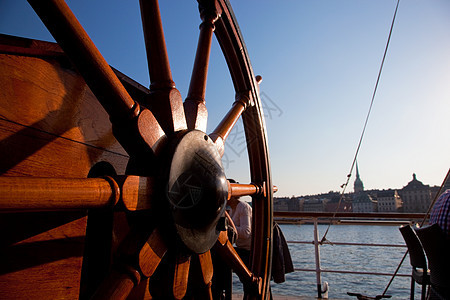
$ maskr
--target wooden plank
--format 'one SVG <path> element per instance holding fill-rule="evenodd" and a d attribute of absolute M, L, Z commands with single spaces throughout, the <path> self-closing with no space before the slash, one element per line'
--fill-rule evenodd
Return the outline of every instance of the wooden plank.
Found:
<path fill-rule="evenodd" d="M 0 156 L 7 159 L 0 160 L 0 174 L 4 176 L 28 176 L 51 177 L 78 178 L 86 178 L 92 166 L 96 163 L 101 161 L 105 161 L 113 165 L 117 173 L 124 173 L 128 158 L 119 154 L 101 149 L 46 133 L 38 130 L 34 128 L 26 127 L 0 119 Z"/>
<path fill-rule="evenodd" d="M 74 299 L 78 298 L 82 260 L 86 218 L 76 219 L 66 224 L 63 217 L 48 214 L 47 226 L 55 226 L 58 222 L 62 224 L 51 229 L 26 238 L 7 247 L 1 247 L 0 290 L 0 299 Z M 5 220 L 2 215 L 1 224 L 10 228 L 21 221 L 31 223 L 19 226 L 13 231 L 17 234 L 30 234 L 29 226 L 35 225 L 45 231 L 45 225 L 31 217 L 22 218 L 17 214 L 14 219 L 16 223 L 9 220 L 8 224 L 3 224 Z M 5 242 L 12 242 L 10 235 Z M 65 219 L 70 219 L 68 215 L 64 215 Z"/>
<path fill-rule="evenodd" d="M 128 158 L 126 153 L 113 136 L 109 117 L 88 88 L 84 81 L 65 59 L 48 55 L 44 57 L 35 57 L 27 55 L 27 50 L 20 55 L 0 54 L 0 158 L 0 175 L 5 176 L 23 176 L 77 178 L 86 178 L 94 165 L 100 162 L 108 162 L 118 174 L 124 174 Z M 10 213 L 1 215 L 0 222 L 2 237 L 0 241 L 0 299 L 75 299 L 79 297 L 83 255 L 85 250 L 86 212 L 47 212 L 43 213 Z M 24 41 L 25 45 L 35 45 L 35 49 L 39 50 L 39 44 Z M 114 233 L 119 237 L 110 248 L 114 249 L 122 234 Z M 21 47 L 24 45 L 15 43 L 13 47 Z M 40 51 L 34 51 L 35 55 L 39 55 Z"/>
<path fill-rule="evenodd" d="M 125 169 L 127 160 L 126 153 L 113 136 L 108 116 L 79 75 L 72 70 L 61 67 L 56 60 L 1 54 L 0 59 L 0 117 L 0 136 L 1 142 L 0 153 L 9 160 L 2 159 L 0 172 L 5 175 L 80 177 L 86 177 L 92 165 L 99 161 L 105 160 L 113 164 L 118 173 L 123 173 Z"/>

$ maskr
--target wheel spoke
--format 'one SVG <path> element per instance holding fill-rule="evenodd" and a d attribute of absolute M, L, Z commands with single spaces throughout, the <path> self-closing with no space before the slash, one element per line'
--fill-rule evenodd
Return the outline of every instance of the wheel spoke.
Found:
<path fill-rule="evenodd" d="M 166 46 L 164 34 L 161 19 L 158 1 L 156 0 L 140 0 L 141 15 L 142 19 L 145 43 L 146 47 L 149 72 L 151 84 L 151 89 L 172 88 L 176 87 L 174 82 L 173 82 Z"/>
<path fill-rule="evenodd" d="M 197 129 L 204 132 L 206 131 L 208 114 L 204 101 L 187 101 L 187 99 L 184 103 L 184 107 L 186 118 L 187 125 L 189 129 Z"/>
<path fill-rule="evenodd" d="M 137 124 L 138 138 L 142 139 L 146 145 L 150 147 L 153 153 L 158 154 L 166 141 L 166 137 L 163 131 L 155 117 L 152 112 L 144 108 L 138 117 Z M 131 149 L 130 152 L 134 152 L 140 149 Z M 126 132 L 121 133 L 126 135 Z M 123 139 L 126 140 L 126 137 Z"/>
<path fill-rule="evenodd" d="M 264 193 L 266 192 L 265 183 L 261 185 L 255 184 L 254 183 L 246 184 L 232 183 L 228 182 L 228 200 L 232 197 L 239 197 L 246 196 L 261 195 L 266 196 Z M 278 187 L 277 186 L 273 186 L 273 193 L 277 192 L 278 191 Z"/>
<path fill-rule="evenodd" d="M 128 211 L 145 210 L 151 208 L 151 200 L 153 195 L 154 185 L 154 178 L 150 177 L 128 176 L 120 176 L 113 179 L 112 177 L 96 178 L 51 178 L 29 177 L 0 177 L 0 211 L 6 212 L 17 211 L 52 211 L 111 207 L 117 204 L 120 199 Z"/>
<path fill-rule="evenodd" d="M 199 299 L 213 300 L 212 289 L 212 288 L 211 284 L 210 284 L 206 286 L 206 290 L 204 291 L 205 293 L 201 299 L 199 296 Z"/>
<path fill-rule="evenodd" d="M 178 253 L 176 260 L 174 273 L 173 290 L 173 294 L 175 299 L 181 299 L 185 296 L 187 289 L 188 280 L 189 274 L 190 260 L 190 256 L 186 256 L 180 253 Z"/>
<path fill-rule="evenodd" d="M 248 196 L 263 194 L 264 190 L 263 186 L 258 185 L 253 183 L 247 184 L 232 183 L 228 182 L 228 201 L 231 197 L 235 197 Z"/>
<path fill-rule="evenodd" d="M 150 86 L 151 94 L 142 103 L 152 110 L 165 132 L 168 134 L 187 128 L 185 118 L 181 95 L 175 87 L 172 77 L 165 41 L 158 1 L 156 0 L 140 0 L 141 15 L 142 19 L 150 79 Z"/>
<path fill-rule="evenodd" d="M 139 266 L 143 275 L 149 278 L 153 274 L 156 269 L 167 251 L 167 247 L 162 238 L 158 229 L 155 229 L 150 236 L 142 248 L 139 253 Z"/>
<path fill-rule="evenodd" d="M 133 289 L 135 285 L 139 285 L 141 277 L 137 270 L 129 268 L 124 269 L 120 270 L 113 269 L 106 279 L 105 279 L 91 299 L 96 300 L 106 300 L 110 299 L 119 300 L 126 299 Z"/>
<path fill-rule="evenodd" d="M 120 180 L 121 191 L 122 191 L 121 199 L 125 207 L 129 211 L 144 210 L 152 208 L 152 198 L 154 191 L 155 186 L 155 182 L 154 178 L 150 177 L 129 176 L 125 176 L 123 181 Z"/>
<path fill-rule="evenodd" d="M 168 89 L 152 90 L 148 96 L 141 101 L 142 105 L 149 108 L 155 116 L 164 131 L 168 136 L 175 132 L 187 129 L 185 115 L 182 98 L 180 92 L 175 88 Z"/>
<path fill-rule="evenodd" d="M 154 272 L 160 263 L 167 251 L 167 247 L 162 239 L 158 229 L 155 229 L 141 248 L 142 249 L 136 249 L 142 234 L 138 231 L 130 232 L 124 241 L 120 251 L 122 256 L 118 256 L 120 260 L 116 263 L 108 276 L 103 282 L 94 295 L 93 299 L 126 299 L 135 286 L 139 285 L 141 281 L 141 274 L 145 277 L 150 277 Z M 129 263 L 137 260 L 138 266 Z"/>
<path fill-rule="evenodd" d="M 192 256 L 191 261 L 188 281 L 192 291 L 191 293 L 195 295 L 195 299 L 202 299 L 211 300 L 213 299 L 211 285 L 212 287 L 213 268 L 211 256 L 211 252 L 209 250 L 204 253 Z"/>
<path fill-rule="evenodd" d="M 139 104 L 134 101 L 93 43 L 66 3 L 62 0 L 43 1 L 29 0 L 29 2 L 65 53 L 70 57 L 94 94 L 110 116 L 115 136 L 130 155 L 134 155 L 139 150 L 135 149 L 136 139 L 143 140 L 153 150 L 164 135 L 158 123 L 150 111 L 142 113 Z"/>
<path fill-rule="evenodd" d="M 43 1 L 35 0 L 29 0 L 29 2 L 60 46 L 75 64 L 78 70 L 83 76 L 86 82 L 110 116 L 114 119 L 126 119 L 137 116 L 139 112 L 139 107 L 129 95 L 119 80 L 82 27 L 66 3 L 62 0 Z"/>
<path fill-rule="evenodd" d="M 211 139 L 213 140 L 217 147 L 220 155 L 223 156 L 224 152 L 224 148 L 225 142 L 231 131 L 242 114 L 251 102 L 250 93 L 241 93 L 236 96 L 236 100 L 233 104 L 232 107 L 216 128 L 210 135 Z"/>
<path fill-rule="evenodd" d="M 115 205 L 119 199 L 120 193 L 119 187 L 115 181 L 111 178 L 88 178 L 84 179 L 50 178 L 26 177 L 0 177 L 0 211 L 4 212 L 9 211 L 52 211 L 74 209 L 78 209 L 97 208 Z"/>
<path fill-rule="evenodd" d="M 202 254 L 199 254 L 199 260 L 201 272 L 202 272 L 203 282 L 205 285 L 209 285 L 212 279 L 213 275 L 213 267 L 210 250 Z"/>
<path fill-rule="evenodd" d="M 203 3 L 199 4 L 201 17 L 203 21 L 200 27 L 200 31 L 195 59 L 188 93 L 185 103 L 186 118 L 189 129 L 197 129 L 205 132 L 207 124 L 207 112 L 205 104 L 205 98 L 207 77 L 209 62 L 212 39 L 214 28 L 214 22 L 219 18 L 220 12 L 216 8 L 214 4 L 216 2 L 211 2 L 206 5 Z"/>
<path fill-rule="evenodd" d="M 252 293 L 261 294 L 261 278 L 256 276 L 249 270 L 240 257 L 229 241 L 227 235 L 227 231 L 222 231 L 213 249 L 221 256 L 221 258 L 225 261 L 230 265 L 233 270 L 239 277 L 242 282 L 248 287 L 248 291 L 251 291 Z"/>

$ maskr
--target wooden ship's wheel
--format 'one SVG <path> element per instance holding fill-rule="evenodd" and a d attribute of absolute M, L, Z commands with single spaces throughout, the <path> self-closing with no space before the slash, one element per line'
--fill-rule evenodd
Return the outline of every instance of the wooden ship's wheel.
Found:
<path fill-rule="evenodd" d="M 244 43 L 228 0 L 199 1 L 201 24 L 197 51 L 188 94 L 184 102 L 173 81 L 167 55 L 157 0 L 141 0 L 141 10 L 151 83 L 148 90 L 108 65 L 63 0 L 42 1 L 29 0 L 30 4 L 54 37 L 58 44 L 0 35 L 0 172 L 0 220 L 2 236 L 0 247 L 0 299 L 87 299 L 92 298 L 115 299 L 213 299 L 211 283 L 217 270 L 212 256 L 226 262 L 242 280 L 248 299 L 268 299 L 271 269 L 272 229 L 272 188 L 266 135 L 258 89 L 259 78 L 254 76 Z M 206 77 L 213 32 L 217 39 L 227 62 L 237 97 L 227 113 L 212 133 L 206 134 L 207 110 L 205 104 Z M 249 268 L 244 264 L 227 238 L 225 205 L 230 196 L 251 195 L 253 208 L 251 261 Z M 251 184 L 237 184 L 228 182 L 221 160 L 228 135 L 241 115 L 244 125 L 248 152 Z"/>

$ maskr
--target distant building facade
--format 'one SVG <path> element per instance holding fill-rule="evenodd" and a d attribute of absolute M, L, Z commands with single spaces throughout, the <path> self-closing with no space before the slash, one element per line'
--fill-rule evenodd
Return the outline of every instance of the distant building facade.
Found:
<path fill-rule="evenodd" d="M 423 213 L 427 212 L 432 200 L 432 189 L 429 185 L 425 185 L 420 181 L 416 179 L 416 174 L 413 174 L 413 179 L 405 186 L 400 190 L 400 194 L 403 201 L 403 211 L 410 213 Z"/>
<path fill-rule="evenodd" d="M 311 212 L 385 212 L 426 213 L 431 203 L 440 189 L 438 186 L 429 187 L 417 179 L 416 174 L 413 174 L 413 179 L 405 186 L 401 189 L 375 190 L 364 190 L 364 185 L 359 173 L 358 165 L 356 165 L 356 178 L 354 184 L 354 193 L 350 193 L 341 195 L 341 193 L 330 191 L 330 192 L 316 195 L 284 197 L 274 197 L 273 202 L 274 211 Z M 441 192 L 443 192 L 450 187 L 450 178 L 445 184 Z"/>
<path fill-rule="evenodd" d="M 373 197 L 368 193 L 364 191 L 364 186 L 359 174 L 359 170 L 356 162 L 356 178 L 354 184 L 354 192 L 352 204 L 352 212 L 377 212 L 377 201 L 373 199 Z"/>
<path fill-rule="evenodd" d="M 354 194 L 352 205 L 353 212 L 367 213 L 368 212 L 377 212 L 377 201 L 372 198 L 369 194 L 363 191 L 358 193 Z"/>
<path fill-rule="evenodd" d="M 288 197 L 274 197 L 273 202 L 273 207 L 274 211 L 302 211 L 303 209 L 303 204 L 304 200 L 303 198 L 295 197 L 294 196 L 290 198 Z"/>
<path fill-rule="evenodd" d="M 354 193 L 357 194 L 364 191 L 364 186 L 362 180 L 360 178 L 358 166 L 357 161 L 356 164 L 356 178 L 354 182 Z"/>
<path fill-rule="evenodd" d="M 273 207 L 274 211 L 279 211 L 281 212 L 285 211 L 289 211 L 289 207 L 288 204 L 289 198 L 287 197 L 274 197 L 273 202 Z"/>
<path fill-rule="evenodd" d="M 352 212 L 352 203 L 351 198 L 350 198 L 346 195 L 342 195 L 342 196 L 338 193 L 337 192 L 335 196 L 331 197 L 330 201 L 327 202 L 325 206 L 325 212 Z"/>
<path fill-rule="evenodd" d="M 311 199 L 305 199 L 304 203 L 303 204 L 303 211 L 308 212 L 323 212 L 328 201 L 327 199 L 309 198 Z"/>
<path fill-rule="evenodd" d="M 401 198 L 397 190 L 382 190 L 384 191 L 379 191 L 377 194 L 377 198 L 378 212 L 401 212 L 402 210 L 403 203 Z"/>
<path fill-rule="evenodd" d="M 291 211 L 302 211 L 303 209 L 302 210 L 304 199 L 297 197 L 291 197 L 288 201 L 288 210 Z"/>

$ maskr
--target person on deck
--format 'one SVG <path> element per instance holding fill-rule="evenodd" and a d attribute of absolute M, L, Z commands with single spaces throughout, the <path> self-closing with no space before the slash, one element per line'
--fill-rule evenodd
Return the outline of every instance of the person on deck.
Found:
<path fill-rule="evenodd" d="M 237 238 L 235 242 L 236 250 L 246 265 L 249 266 L 250 261 L 251 239 L 252 210 L 251 206 L 247 202 L 241 201 L 239 197 L 230 197 L 232 198 L 227 202 L 231 209 L 230 216 L 234 224 L 237 231 Z"/>
<path fill-rule="evenodd" d="M 228 240 L 236 245 L 235 249 L 246 266 L 249 267 L 250 260 L 251 238 L 252 209 L 250 205 L 240 200 L 239 197 L 232 197 L 227 203 L 227 212 L 226 217 L 231 219 L 228 224 Z M 213 252 L 212 257 L 214 264 L 214 274 L 212 288 L 213 299 L 220 299 L 231 300 L 232 282 L 232 271 L 227 262 L 224 261 Z M 228 179 L 232 184 L 237 182 L 232 179 Z"/>
<path fill-rule="evenodd" d="M 450 239 L 450 189 L 447 189 L 438 199 L 434 205 L 430 214 L 430 225 L 434 224 L 438 224 L 446 236 L 449 241 Z"/>

